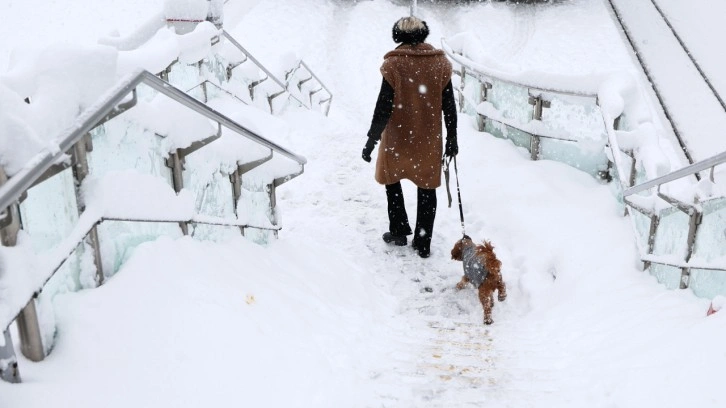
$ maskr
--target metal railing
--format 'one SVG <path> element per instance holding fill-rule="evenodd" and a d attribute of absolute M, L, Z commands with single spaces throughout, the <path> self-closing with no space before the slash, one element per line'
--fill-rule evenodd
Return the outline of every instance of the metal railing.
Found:
<path fill-rule="evenodd" d="M 452 49 L 446 41 L 442 38 L 442 47 L 449 59 L 455 63 L 454 74 L 458 75 L 460 79 L 459 87 L 455 88 L 459 95 L 459 111 L 464 111 L 467 102 L 475 108 L 478 130 L 483 131 L 487 120 L 521 132 L 529 136 L 530 140 L 528 147 L 531 160 L 537 160 L 541 158 L 541 145 L 543 139 L 572 143 L 576 144 L 580 141 L 565 130 L 547 130 L 538 125 L 542 123 L 544 110 L 550 108 L 554 97 L 589 100 L 596 105 L 598 98 L 597 93 L 589 89 L 566 87 L 545 87 L 540 84 L 521 82 L 488 72 L 482 67 Z M 527 89 L 527 102 L 531 107 L 531 117 L 532 121 L 528 124 L 507 117 L 497 112 L 479 112 L 478 107 L 482 102 L 488 102 L 495 83 L 499 83 Z M 478 97 L 477 101 L 466 101 L 466 80 L 468 76 L 479 83 Z M 609 169 L 603 168 L 596 173 L 597 177 L 609 181 L 610 176 Z"/>
<path fill-rule="evenodd" d="M 165 163 L 171 168 L 173 189 L 178 193 L 183 189 L 183 165 L 184 157 L 219 139 L 224 128 L 270 151 L 267 156 L 243 163 L 239 162 L 229 178 L 234 203 L 241 197 L 241 176 L 269 161 L 277 154 L 291 160 L 298 166 L 298 170 L 288 174 L 275 176 L 267 184 L 270 205 L 269 213 L 274 215 L 276 203 L 275 188 L 303 173 L 306 159 L 263 137 L 208 106 L 147 71 L 140 71 L 124 78 L 97 103 L 79 116 L 72 127 L 62 132 L 56 145 L 47 147 L 30 160 L 28 164 L 8 179 L 0 170 L 0 218 L 0 236 L 3 246 L 15 246 L 18 231 L 23 227 L 19 215 L 20 202 L 24 200 L 28 189 L 72 167 L 76 190 L 89 172 L 86 153 L 91 145 L 89 139 L 91 130 L 137 105 L 137 87 L 142 84 L 216 123 L 219 130 L 216 134 L 193 143 L 188 147 L 173 151 Z M 86 211 L 77 190 L 76 196 L 80 217 L 73 231 L 58 245 L 49 269 L 41 272 L 42 279 L 26 288 L 8 288 L 16 291 L 11 299 L 0 299 L 0 327 L 6 339 L 10 337 L 8 327 L 15 319 L 19 329 L 22 353 L 31 360 L 38 361 L 45 357 L 34 299 L 42 291 L 43 287 L 82 242 L 88 242 L 93 249 L 98 284 L 102 283 L 104 275 L 100 260 L 98 225 L 106 221 L 177 223 L 184 234 L 188 234 L 188 224 L 197 224 L 236 227 L 243 234 L 247 228 L 277 232 L 279 228 L 273 219 L 272 226 L 255 225 L 235 220 L 199 214 L 189 217 L 168 217 L 164 218 L 115 216 L 107 214 L 95 217 Z M 0 367 L 0 379 L 19 382 L 20 376 L 11 342 L 9 347 L 0 348 L 0 359 L 5 367 Z M 69 154 L 72 160 L 65 160 Z"/>
<path fill-rule="evenodd" d="M 263 65 L 258 60 L 227 32 L 223 30 L 223 36 L 239 51 L 244 55 L 244 59 L 234 64 L 227 67 L 227 78 L 231 78 L 234 69 L 249 61 L 261 70 L 265 75 L 265 77 L 252 81 L 248 86 L 250 98 L 254 100 L 255 96 L 255 89 L 268 80 L 272 80 L 280 89 L 278 92 L 267 95 L 267 101 L 269 105 L 271 113 L 275 114 L 273 100 L 279 96 L 286 94 L 290 98 L 294 100 L 300 105 L 309 109 L 313 108 L 313 96 L 322 91 L 327 92 L 327 97 L 321 98 L 317 102 L 321 107 L 325 104 L 324 113 L 327 116 L 329 112 L 333 96 L 330 91 L 305 63 L 301 60 L 297 62 L 296 66 L 286 72 L 286 81 L 284 82 L 278 78 Z M 310 80 L 314 80 L 318 85 L 314 88 L 307 91 L 307 103 L 296 95 L 296 92 L 302 94 L 303 90 L 302 85 Z M 291 91 L 290 88 L 291 83 L 295 77 L 295 73 L 302 68 L 310 75 L 306 78 L 298 79 L 295 85 L 297 91 Z"/>
<path fill-rule="evenodd" d="M 607 173 L 617 175 L 626 211 L 635 211 L 649 218 L 647 242 L 639 244 L 640 256 L 646 270 L 655 264 L 679 268 L 681 272 L 679 287 L 684 289 L 689 287 L 691 270 L 696 269 L 719 271 L 726 271 L 726 265 L 717 264 L 692 260 L 703 213 L 701 206 L 696 203 L 684 203 L 660 190 L 664 184 L 692 176 L 698 176 L 700 172 L 710 169 L 710 179 L 713 183 L 715 167 L 726 162 L 726 152 L 722 153 L 662 176 L 636 185 L 636 163 L 634 152 L 622 150 L 619 145 L 616 133 L 620 125 L 621 117 L 613 118 L 608 116 L 607 112 L 600 110 L 606 133 L 607 141 L 606 145 L 610 150 Z M 443 47 L 450 59 L 461 67 L 454 72 L 461 76 L 460 97 L 460 109 L 466 102 L 463 97 L 466 76 L 473 78 L 480 84 L 480 101 L 468 101 L 475 105 L 486 100 L 494 80 L 530 89 L 529 94 L 562 94 L 580 97 L 594 98 L 598 106 L 600 102 L 596 93 L 587 90 L 546 88 L 536 84 L 520 83 L 485 72 L 481 67 L 469 61 L 462 55 L 457 54 L 443 41 Z M 684 253 L 682 261 L 671 256 L 658 256 L 653 254 L 661 222 L 661 217 L 680 211 L 688 217 L 688 222 L 681 226 L 685 231 Z M 668 204 L 663 211 L 641 205 L 634 199 L 634 195 L 656 187 L 655 197 Z M 528 132 L 524 126 L 514 126 L 510 121 L 487 117 L 489 119 L 517 129 L 521 131 Z M 535 98 L 532 116 L 534 120 L 541 119 L 541 108 Z M 536 150 L 538 143 L 533 141 L 543 135 L 532 135 L 533 140 L 531 147 L 532 159 L 537 159 Z M 635 218 L 630 216 L 635 235 L 639 236 Z M 477 111 L 477 121 L 482 131 L 483 115 Z M 718 197 L 714 199 L 726 201 L 724 197 Z M 601 177 L 610 181 L 610 177 Z M 631 161 L 626 165 L 626 159 Z"/>

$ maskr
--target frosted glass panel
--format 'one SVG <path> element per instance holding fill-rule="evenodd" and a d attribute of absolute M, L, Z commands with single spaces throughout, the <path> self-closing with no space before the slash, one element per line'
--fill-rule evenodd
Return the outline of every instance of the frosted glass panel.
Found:
<path fill-rule="evenodd" d="M 709 200 L 702 203 L 703 213 L 703 218 L 697 232 L 693 258 L 702 261 L 709 261 L 720 258 L 726 257 L 726 199 Z M 724 273 L 721 278 L 726 282 L 726 273 Z"/>
<path fill-rule="evenodd" d="M 628 211 L 629 216 L 632 218 L 633 223 L 635 227 L 637 241 L 642 253 L 647 253 L 648 249 L 648 243 L 650 231 L 651 221 L 651 217 L 645 215 L 631 208 Z"/>
<path fill-rule="evenodd" d="M 92 131 L 93 151 L 88 154 L 88 159 L 90 171 L 93 176 L 99 178 L 112 171 L 121 171 L 132 169 L 142 173 L 161 177 L 172 185 L 171 169 L 165 165 L 165 161 L 168 157 L 168 149 L 165 139 L 142 127 L 126 120 L 121 115 Z"/>
<path fill-rule="evenodd" d="M 195 87 L 202 81 L 200 73 L 200 64 L 197 63 L 188 65 L 177 62 L 171 65 L 168 77 L 168 82 L 174 84 L 174 86 L 186 92 Z"/>
<path fill-rule="evenodd" d="M 660 219 L 655 238 L 654 254 L 659 255 L 671 255 L 676 257 L 680 260 L 684 260 L 686 253 L 687 239 L 689 224 L 689 216 L 680 211 L 672 209 L 668 209 L 661 212 Z"/>
<path fill-rule="evenodd" d="M 207 158 L 202 150 L 187 157 L 184 174 L 184 188 L 192 191 L 195 195 L 195 209 L 198 214 L 222 218 L 232 221 L 236 221 L 233 190 L 228 174 L 222 172 L 217 163 Z M 218 240 L 234 235 L 239 237 L 240 233 L 239 227 L 205 225 L 206 224 L 195 224 L 191 232 L 194 238 Z"/>
<path fill-rule="evenodd" d="M 104 221 L 98 228 L 100 240 L 101 257 L 104 276 L 107 278 L 115 274 L 137 246 L 146 242 L 153 241 L 162 236 L 169 236 L 173 238 L 177 238 L 183 235 L 178 223 L 135 222 L 113 221 Z"/>
<path fill-rule="evenodd" d="M 678 289 L 680 284 L 681 276 L 682 272 L 680 268 L 669 266 L 657 264 L 651 264 L 650 269 L 650 273 L 657 278 L 658 282 L 662 283 L 669 289 Z"/>
<path fill-rule="evenodd" d="M 497 137 L 511 140 L 514 145 L 530 150 L 531 142 L 531 136 L 523 131 L 507 126 L 499 122 L 493 121 L 489 119 L 485 119 L 485 131 Z"/>
<path fill-rule="evenodd" d="M 69 168 L 28 190 L 28 196 L 20 205 L 21 218 L 23 223 L 23 229 L 29 236 L 34 250 L 37 254 L 50 250 L 62 241 L 72 230 L 78 219 L 78 214 L 72 170 Z"/>
<path fill-rule="evenodd" d="M 609 161 L 604 150 L 607 141 L 607 137 L 601 113 L 593 98 L 576 97 L 553 94 L 548 94 L 546 99 L 550 101 L 550 107 L 543 110 L 541 123 L 546 131 L 559 137 L 574 140 L 574 142 L 555 140 L 557 139 L 541 138 L 540 158 L 560 161 L 597 177 L 598 172 L 607 170 Z"/>
<path fill-rule="evenodd" d="M 270 209 L 270 198 L 269 187 L 261 180 L 255 177 L 242 176 L 242 185 L 241 196 L 238 203 L 237 210 L 240 219 L 251 225 L 264 226 L 270 226 L 273 222 L 275 218 Z M 266 244 L 273 240 L 275 236 L 274 231 L 262 230 L 248 227 L 245 231 L 245 236 L 254 242 L 261 244 Z"/>
<path fill-rule="evenodd" d="M 691 272 L 690 287 L 696 296 L 710 299 L 718 295 L 722 295 L 726 296 L 726 271 L 721 271 L 692 269 Z"/>
<path fill-rule="evenodd" d="M 608 170 L 608 161 L 607 157 L 604 153 L 602 147 L 591 150 L 583 149 L 582 143 L 571 142 L 545 138 L 540 138 L 540 159 L 553 160 L 564 163 L 587 173 L 594 177 L 598 177 L 598 173 Z"/>

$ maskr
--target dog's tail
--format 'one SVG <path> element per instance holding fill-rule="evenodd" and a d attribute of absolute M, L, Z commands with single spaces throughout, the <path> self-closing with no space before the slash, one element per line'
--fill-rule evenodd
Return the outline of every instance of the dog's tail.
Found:
<path fill-rule="evenodd" d="M 484 241 L 482 245 L 477 248 L 478 255 L 483 256 L 485 261 L 485 265 L 486 269 L 492 272 L 499 271 L 501 266 L 501 263 L 496 256 L 493 246 L 490 241 Z"/>

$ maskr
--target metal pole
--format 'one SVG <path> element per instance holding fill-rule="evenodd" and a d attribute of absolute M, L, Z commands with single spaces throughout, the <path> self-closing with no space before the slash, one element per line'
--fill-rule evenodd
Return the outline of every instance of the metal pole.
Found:
<path fill-rule="evenodd" d="M 271 222 L 273 226 L 277 226 L 276 207 L 276 186 L 274 182 L 267 185 L 267 190 L 268 190 L 270 214 Z M 276 229 L 274 232 L 274 237 L 278 239 L 278 232 Z"/>
<path fill-rule="evenodd" d="M 32 361 L 41 361 L 45 356 L 40 328 L 36 310 L 34 297 L 27 304 L 16 318 L 16 323 L 18 327 L 21 346 L 21 353 Z M 10 209 L 10 213 L 12 217 L 12 222 L 6 227 L 0 230 L 0 239 L 2 245 L 10 247 L 17 245 L 17 235 L 22 227 L 20 219 L 20 212 L 17 204 L 13 204 Z M 0 184 L 4 183 L 7 179 L 4 172 L 0 170 Z M 4 357 L 0 355 L 0 361 Z"/>
<path fill-rule="evenodd" d="M 79 216 L 85 211 L 85 201 L 80 189 L 82 182 L 89 173 L 89 169 L 87 151 L 92 139 L 90 133 L 88 133 L 74 145 L 72 152 L 74 164 L 72 170 L 75 181 L 75 192 Z M 96 282 L 98 286 L 104 283 L 104 276 L 101 258 L 100 244 L 97 227 L 95 224 L 87 236 L 86 241 L 93 250 L 93 258 L 96 269 Z"/>
<path fill-rule="evenodd" d="M 0 347 L 0 379 L 13 383 L 18 383 L 21 381 L 15 352 L 10 332 L 7 327 L 3 329 L 3 338 Z M 0 229 L 0 245 L 9 247 L 16 245 L 17 237 L 20 227 L 18 206 L 14 202 L 7 210 L 7 216 L 11 218 L 9 223 Z M 4 184 L 8 179 L 4 171 L 0 166 L 0 185 Z"/>
<path fill-rule="evenodd" d="M 549 107 L 550 105 L 549 101 L 545 101 L 539 96 L 529 96 L 529 104 L 533 105 L 533 120 L 541 121 L 544 107 Z M 540 140 L 539 136 L 535 135 L 530 135 L 531 139 L 530 147 L 531 157 L 532 160 L 538 160 L 540 151 Z"/>
<path fill-rule="evenodd" d="M 20 383 L 21 381 L 17 360 L 15 353 L 9 329 L 5 329 L 3 333 L 4 342 L 0 346 L 0 380 L 1 380 L 11 383 Z"/>
<path fill-rule="evenodd" d="M 166 162 L 167 166 L 171 168 L 172 174 L 173 187 L 176 193 L 180 193 L 183 188 L 183 163 L 178 151 L 176 151 L 170 155 Z M 179 225 L 184 235 L 189 235 L 189 228 L 188 223 L 184 222 L 180 222 Z"/>
<path fill-rule="evenodd" d="M 41 361 L 45 358 L 45 354 L 43 345 L 41 332 L 36 307 L 35 297 L 33 297 L 23 309 L 16 319 L 21 346 L 21 351 L 24 356 L 30 360 L 36 362 Z"/>

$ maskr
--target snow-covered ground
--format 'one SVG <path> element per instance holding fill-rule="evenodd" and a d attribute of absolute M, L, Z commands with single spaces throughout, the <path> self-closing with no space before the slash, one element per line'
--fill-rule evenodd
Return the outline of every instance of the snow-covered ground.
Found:
<path fill-rule="evenodd" d="M 693 297 L 689 291 L 667 291 L 639 268 L 633 234 L 609 186 L 560 163 L 528 160 L 528 154 L 510 143 L 476 131 L 471 119 L 462 115 L 459 125 L 459 174 L 467 234 L 478 240 L 491 239 L 502 262 L 510 296 L 494 307 L 494 325 L 484 326 L 475 290 L 454 291 L 462 265 L 449 259 L 449 250 L 462 233 L 455 201 L 448 209 L 445 188 L 438 191 L 439 206 L 430 259 L 420 259 L 410 247 L 389 247 L 379 239 L 387 226 L 384 188 L 373 181 L 373 166 L 359 159 L 380 82 L 379 66 L 384 53 L 395 45 L 390 41 L 390 26 L 409 9 L 383 0 L 337 3 L 328 0 L 240 2 L 228 5 L 242 10 L 227 29 L 262 62 L 274 65 L 292 53 L 304 58 L 336 96 L 329 119 L 317 113 L 290 111 L 281 118 L 294 136 L 278 142 L 309 159 L 305 174 L 278 190 L 283 228 L 279 241 L 262 248 L 241 238 L 220 244 L 167 238 L 140 246 L 121 271 L 101 288 L 56 297 L 57 341 L 54 351 L 40 364 L 20 358 L 22 385 L 0 384 L 0 407 L 190 407 L 194 406 L 333 407 L 722 407 L 726 402 L 720 375 L 725 366 L 726 315 L 704 316 L 709 301 Z M 596 76 L 611 71 L 632 71 L 632 63 L 603 3 L 597 1 L 576 0 L 538 7 L 492 3 L 470 4 L 454 8 L 419 4 L 419 13 L 431 26 L 430 42 L 468 30 L 478 37 L 491 58 L 513 69 Z M 110 5 L 100 38 L 111 23 L 128 24 L 128 14 L 113 14 Z M 415 188 L 403 183 L 410 216 L 415 214 Z M 80 5 L 68 38 L 81 33 L 84 16 Z M 37 46 L 40 40 L 30 37 L 18 47 Z M 51 19 L 52 7 L 38 22 Z"/>

